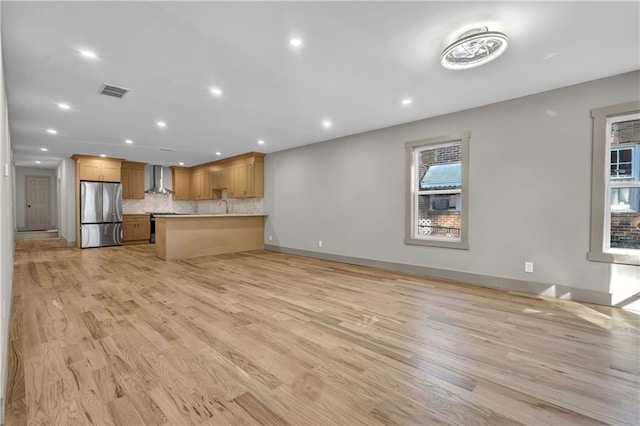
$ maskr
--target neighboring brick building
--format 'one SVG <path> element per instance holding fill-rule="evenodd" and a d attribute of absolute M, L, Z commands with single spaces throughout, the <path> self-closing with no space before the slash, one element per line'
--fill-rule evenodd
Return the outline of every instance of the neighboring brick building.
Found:
<path fill-rule="evenodd" d="M 421 191 L 437 191 L 441 193 L 419 196 L 418 205 L 418 234 L 425 235 L 451 237 L 460 237 L 461 218 L 460 213 L 460 194 L 455 192 L 447 193 L 447 190 L 456 190 L 461 188 L 461 171 L 462 151 L 461 146 L 455 145 L 423 151 L 419 162 L 419 179 Z"/>

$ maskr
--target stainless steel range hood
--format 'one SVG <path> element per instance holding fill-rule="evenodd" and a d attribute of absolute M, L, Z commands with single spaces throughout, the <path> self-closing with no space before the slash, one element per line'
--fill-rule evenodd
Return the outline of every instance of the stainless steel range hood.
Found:
<path fill-rule="evenodd" d="M 164 173 L 163 170 L 163 166 L 159 165 L 153 165 L 152 183 L 152 187 L 145 191 L 145 193 L 158 194 L 172 194 L 171 190 L 165 188 L 163 182 Z"/>

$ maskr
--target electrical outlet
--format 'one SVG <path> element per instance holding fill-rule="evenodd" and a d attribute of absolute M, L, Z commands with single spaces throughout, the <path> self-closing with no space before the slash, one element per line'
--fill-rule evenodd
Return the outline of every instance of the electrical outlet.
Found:
<path fill-rule="evenodd" d="M 534 263 L 532 262 L 525 262 L 525 267 L 524 265 L 525 272 L 529 273 L 533 273 L 534 271 Z"/>
<path fill-rule="evenodd" d="M 322 248 L 323 247 L 323 243 L 322 240 L 319 240 L 318 243 L 318 247 Z"/>
<path fill-rule="evenodd" d="M 269 235 L 268 240 L 271 241 L 272 241 L 272 235 Z"/>

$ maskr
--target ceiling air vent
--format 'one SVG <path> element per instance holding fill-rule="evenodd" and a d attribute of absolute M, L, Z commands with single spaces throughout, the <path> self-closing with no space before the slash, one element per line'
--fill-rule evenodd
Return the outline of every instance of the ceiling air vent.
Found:
<path fill-rule="evenodd" d="M 121 98 L 126 95 L 129 91 L 129 89 L 124 88 L 108 84 L 103 84 L 103 85 L 99 93 L 105 95 L 114 97 L 119 98 Z"/>

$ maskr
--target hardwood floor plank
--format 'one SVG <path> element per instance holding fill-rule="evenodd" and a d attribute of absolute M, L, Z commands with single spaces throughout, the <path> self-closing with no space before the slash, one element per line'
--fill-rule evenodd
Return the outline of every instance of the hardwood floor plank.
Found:
<path fill-rule="evenodd" d="M 6 425 L 134 424 L 155 425 L 354 425 L 481 424 L 494 425 L 637 424 L 640 412 L 640 316 L 617 309 L 464 285 L 464 284 L 262 250 L 192 259 L 187 262 L 165 262 L 155 257 L 152 244 L 86 250 L 60 247 L 42 248 L 32 243 L 15 253 L 6 412 Z"/>
<path fill-rule="evenodd" d="M 232 400 L 241 407 L 261 424 L 264 425 L 271 425 L 275 426 L 284 425 L 289 425 L 289 423 L 269 409 L 268 407 L 250 393 L 246 392 Z"/>
<path fill-rule="evenodd" d="M 9 404 L 15 401 L 24 401 L 26 395 L 25 390 L 24 367 L 24 353 L 22 349 L 22 345 L 23 343 L 21 339 L 13 339 L 9 341 L 8 356 L 8 372 L 6 392 L 6 401 Z"/>

